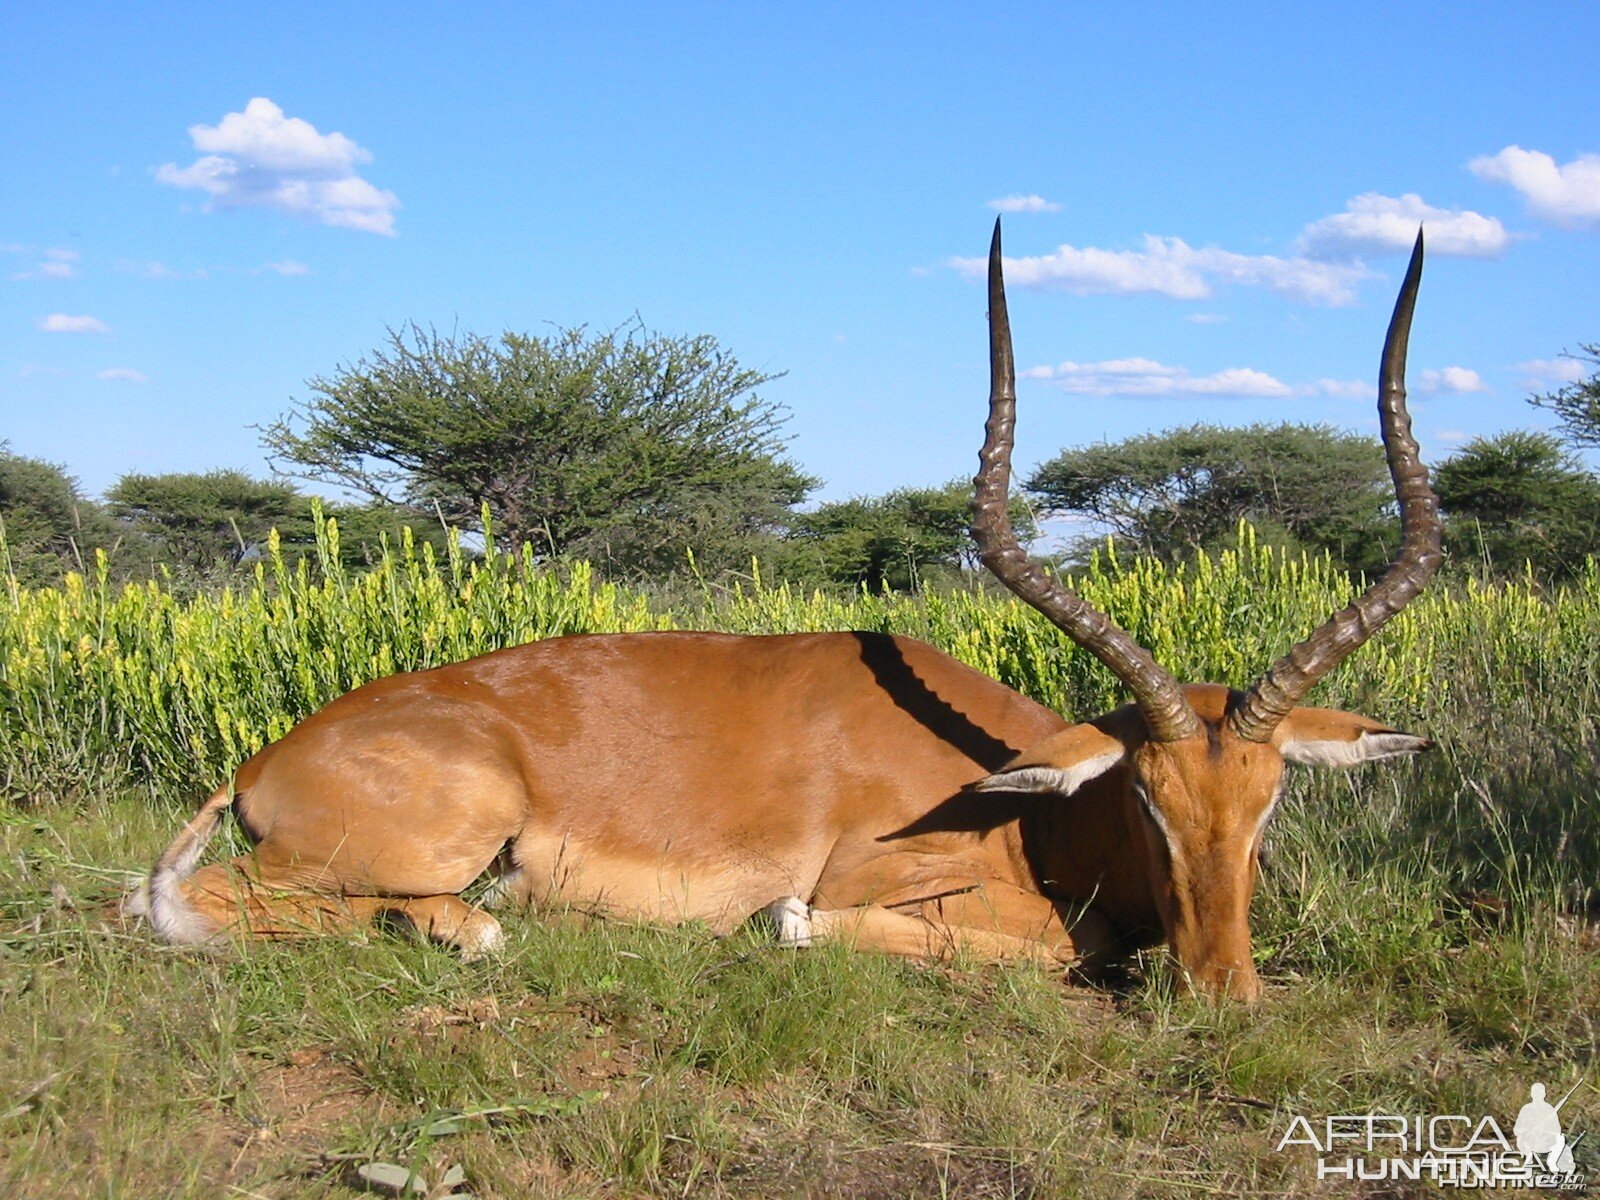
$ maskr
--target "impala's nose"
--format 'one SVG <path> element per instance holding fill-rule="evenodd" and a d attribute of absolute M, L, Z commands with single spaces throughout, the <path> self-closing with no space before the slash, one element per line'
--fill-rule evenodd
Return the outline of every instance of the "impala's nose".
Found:
<path fill-rule="evenodd" d="M 1183 972 L 1188 984 L 1196 993 L 1215 1001 L 1230 1000 L 1250 1004 L 1259 1000 L 1263 993 L 1263 985 L 1252 963 L 1246 961 L 1242 963 L 1232 962 L 1209 963 Z"/>

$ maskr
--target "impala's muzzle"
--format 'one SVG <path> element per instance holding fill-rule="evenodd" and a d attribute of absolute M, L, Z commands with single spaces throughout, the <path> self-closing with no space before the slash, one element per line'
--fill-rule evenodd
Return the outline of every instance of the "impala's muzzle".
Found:
<path fill-rule="evenodd" d="M 1263 990 L 1253 962 L 1249 912 L 1255 884 L 1254 846 L 1242 845 L 1218 847 L 1207 853 L 1185 857 L 1181 846 L 1172 854 L 1169 877 L 1153 880 L 1159 896 L 1165 891 L 1160 907 L 1169 947 L 1178 965 L 1183 986 L 1214 999 L 1258 1000 Z"/>
<path fill-rule="evenodd" d="M 1254 967 L 1248 918 L 1250 894 L 1245 892 L 1224 897 L 1208 896 L 1207 910 L 1187 920 L 1181 919 L 1168 930 L 1169 944 L 1180 967 L 1185 984 L 1200 993 L 1214 999 L 1257 1000 L 1262 992 L 1262 985 Z"/>

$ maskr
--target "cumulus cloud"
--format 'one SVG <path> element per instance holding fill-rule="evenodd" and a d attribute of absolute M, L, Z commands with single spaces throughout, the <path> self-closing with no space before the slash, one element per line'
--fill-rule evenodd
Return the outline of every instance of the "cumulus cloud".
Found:
<path fill-rule="evenodd" d="M 1396 198 L 1368 192 L 1348 201 L 1344 212 L 1325 217 L 1305 227 L 1295 247 L 1299 253 L 1316 258 L 1351 259 L 1366 254 L 1384 254 L 1411 250 L 1419 225 L 1425 226 L 1429 254 L 1464 257 L 1494 257 L 1503 253 L 1513 239 L 1499 220 L 1468 210 L 1439 208 L 1426 203 L 1414 192 Z"/>
<path fill-rule="evenodd" d="M 1559 225 L 1571 227 L 1600 221 L 1600 155 L 1583 154 L 1566 164 L 1559 166 L 1551 155 L 1511 145 L 1492 156 L 1479 156 L 1468 164 L 1470 170 L 1481 179 L 1510 185 L 1522 195 L 1530 213 Z"/>
<path fill-rule="evenodd" d="M 149 279 L 173 280 L 202 279 L 209 277 L 208 269 L 202 267 L 191 270 L 181 270 L 159 261 L 138 261 L 123 259 L 116 264 L 117 270 Z"/>
<path fill-rule="evenodd" d="M 1050 201 L 1036 194 L 1022 195 L 1018 194 L 987 201 L 987 207 L 999 213 L 1020 213 L 1059 212 L 1062 204 Z"/>
<path fill-rule="evenodd" d="M 1439 369 L 1423 370 L 1418 377 L 1416 388 L 1420 393 L 1426 395 L 1483 393 L 1490 390 L 1477 371 L 1458 366 L 1450 366 Z"/>
<path fill-rule="evenodd" d="M 1222 314 L 1211 312 L 1198 312 L 1189 314 L 1184 318 L 1191 323 L 1202 325 L 1210 325 L 1224 323 L 1228 318 Z"/>
<path fill-rule="evenodd" d="M 101 333 L 108 332 L 108 326 L 99 319 L 88 315 L 75 316 L 62 313 L 54 313 L 43 318 L 38 326 L 42 331 L 56 333 Z"/>
<path fill-rule="evenodd" d="M 195 146 L 203 155 L 186 168 L 169 162 L 156 170 L 157 179 L 172 186 L 202 190 L 209 196 L 207 208 L 265 207 L 311 222 L 393 236 L 394 215 L 400 204 L 394 193 L 378 188 L 357 174 L 356 166 L 372 161 L 372 154 L 341 133 L 323 134 L 302 118 L 287 118 L 280 107 L 267 98 L 250 99 L 243 112 L 227 113 L 217 126 L 195 125 L 188 130 Z"/>
<path fill-rule="evenodd" d="M 60 280 L 71 279 L 77 276 L 77 264 L 81 257 L 78 252 L 63 248 L 51 248 L 44 251 L 42 259 L 33 268 L 13 274 L 10 278 L 14 280 L 30 280 L 39 279 Z M 9 248 L 21 251 L 22 247 Z"/>
<path fill-rule="evenodd" d="M 1196 395 L 1248 397 L 1286 397 L 1295 394 L 1293 389 L 1266 373 L 1250 368 L 1230 368 L 1203 376 L 1192 375 L 1186 368 L 1170 366 L 1146 358 L 1128 358 L 1089 363 L 1065 362 L 1052 366 L 1039 366 L 1023 371 L 1021 377 L 1044 380 L 1068 393 L 1082 395 L 1153 397 Z"/>
<path fill-rule="evenodd" d="M 1572 357 L 1562 357 L 1554 359 L 1535 359 L 1518 364 L 1520 386 L 1530 390 L 1575 383 L 1587 377 L 1587 370 L 1581 362 Z"/>
<path fill-rule="evenodd" d="M 1325 378 L 1317 380 L 1301 389 L 1304 394 L 1324 396 L 1341 399 L 1364 399 L 1376 397 L 1377 385 L 1374 381 L 1346 380 Z"/>
<path fill-rule="evenodd" d="M 129 368 L 109 368 L 97 372 L 96 377 L 101 380 L 116 381 L 143 382 L 147 381 L 147 377 L 139 371 Z"/>
<path fill-rule="evenodd" d="M 1142 250 L 1111 250 L 1062 244 L 1050 255 L 1005 259 L 1007 281 L 1019 286 L 1067 290 L 1081 295 L 1154 293 L 1188 301 L 1212 297 L 1215 282 L 1261 287 L 1310 304 L 1347 305 L 1355 300 L 1355 285 L 1370 273 L 1358 263 L 1321 262 L 1302 257 L 1248 256 L 1214 248 L 1193 248 L 1181 239 L 1146 235 Z M 980 258 L 953 258 L 949 264 L 971 277 L 982 277 L 987 261 Z"/>
<path fill-rule="evenodd" d="M 1199 396 L 1282 399 L 1300 397 L 1371 400 L 1377 396 L 1375 381 L 1322 378 L 1308 383 L 1290 384 L 1256 368 L 1233 367 L 1205 375 L 1195 375 L 1186 368 L 1138 357 L 1086 363 L 1069 362 L 1031 367 L 1019 372 L 1019 378 L 1040 380 L 1071 394 L 1147 398 Z"/>

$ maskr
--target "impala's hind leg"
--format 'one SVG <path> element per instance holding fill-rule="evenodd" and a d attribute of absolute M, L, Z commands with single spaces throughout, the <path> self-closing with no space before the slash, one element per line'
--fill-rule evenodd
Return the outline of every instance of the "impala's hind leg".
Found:
<path fill-rule="evenodd" d="M 183 928 L 171 939 L 182 943 L 201 943 L 223 935 L 268 938 L 296 937 L 352 927 L 357 921 L 341 897 L 275 889 L 260 879 L 252 855 L 240 855 L 230 861 L 205 867 L 176 883 L 177 902 L 171 909 L 182 916 Z"/>
<path fill-rule="evenodd" d="M 227 863 L 205 867 L 181 883 L 184 901 L 196 924 L 194 942 L 226 934 L 262 938 L 287 938 L 352 929 L 385 918 L 401 919 L 430 940 L 457 947 L 466 959 L 478 958 L 500 947 L 504 934 L 495 918 L 450 894 L 419 897 L 344 896 L 275 889 L 257 877 L 252 856 L 243 855 Z"/>
<path fill-rule="evenodd" d="M 200 869 L 175 884 L 172 912 L 181 919 L 181 928 L 162 930 L 170 939 L 181 944 L 198 944 L 229 932 L 261 933 L 270 937 L 266 908 L 256 899 L 254 882 L 247 870 L 248 859 L 242 856 L 227 863 L 214 864 Z"/>
<path fill-rule="evenodd" d="M 494 952 L 502 946 L 505 939 L 500 924 L 492 915 L 463 901 L 459 896 L 447 894 L 415 898 L 373 897 L 347 897 L 342 901 L 358 919 L 380 921 L 398 919 L 410 925 L 429 940 L 456 947 L 465 961 L 474 961 Z"/>

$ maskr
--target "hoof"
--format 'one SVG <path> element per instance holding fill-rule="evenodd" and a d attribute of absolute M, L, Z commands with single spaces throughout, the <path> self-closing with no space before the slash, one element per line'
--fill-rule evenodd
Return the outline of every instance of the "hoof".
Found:
<path fill-rule="evenodd" d="M 505 941 L 504 933 L 499 923 L 485 914 L 478 914 L 486 919 L 476 928 L 459 932 L 454 939 L 459 948 L 461 959 L 465 962 L 476 962 L 492 956 L 503 949 Z"/>
<path fill-rule="evenodd" d="M 761 910 L 759 915 L 774 926 L 776 944 L 782 947 L 795 948 L 809 947 L 812 942 L 812 923 L 809 907 L 796 896 L 788 896 L 775 901 Z"/>

